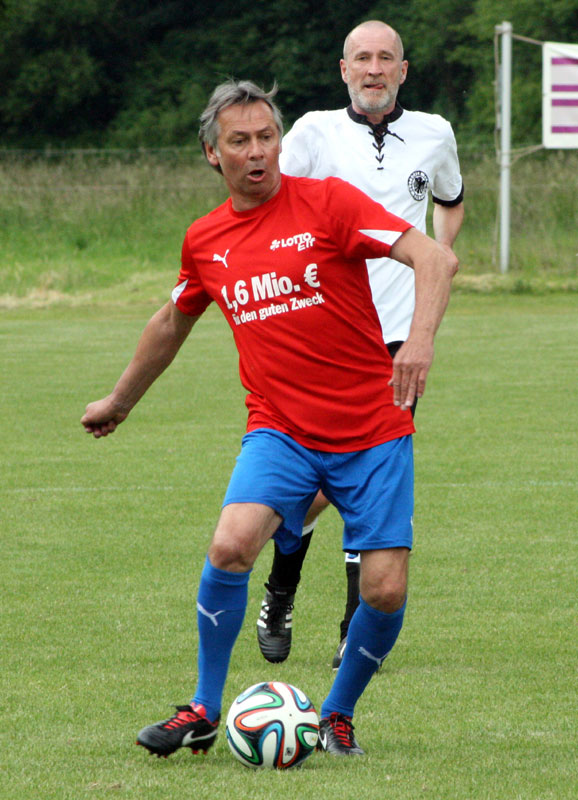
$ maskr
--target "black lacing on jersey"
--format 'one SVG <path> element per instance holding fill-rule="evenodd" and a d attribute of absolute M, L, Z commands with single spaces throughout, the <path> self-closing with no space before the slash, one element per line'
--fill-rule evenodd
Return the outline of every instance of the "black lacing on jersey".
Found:
<path fill-rule="evenodd" d="M 376 124 L 370 122 L 365 115 L 361 115 L 354 111 L 351 105 L 347 108 L 347 112 L 351 119 L 359 124 L 367 125 L 369 128 L 368 134 L 372 136 L 374 140 L 372 144 L 377 152 L 375 156 L 378 163 L 378 171 L 383 169 L 382 163 L 384 158 L 383 150 L 385 145 L 385 137 L 389 135 L 393 136 L 403 143 L 405 143 L 404 139 L 394 132 L 389 130 L 389 123 L 393 122 L 399 118 L 403 113 L 403 109 L 398 102 L 393 111 L 389 114 L 384 115 L 383 119 L 380 123 Z"/>
<path fill-rule="evenodd" d="M 395 137 L 403 143 L 405 143 L 402 137 L 401 137 L 396 133 L 389 130 L 387 122 L 383 122 L 376 125 L 368 122 L 370 129 L 371 130 L 367 132 L 374 137 L 373 147 L 378 151 L 375 157 L 379 165 L 378 169 L 383 169 L 382 163 L 384 156 L 382 152 L 385 145 L 385 138 L 387 134 Z"/>

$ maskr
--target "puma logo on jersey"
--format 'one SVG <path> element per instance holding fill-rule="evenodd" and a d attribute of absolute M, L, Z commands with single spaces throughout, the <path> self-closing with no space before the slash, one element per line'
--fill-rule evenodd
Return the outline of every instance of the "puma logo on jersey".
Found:
<path fill-rule="evenodd" d="M 228 266 L 226 259 L 230 251 L 228 248 L 224 256 L 221 256 L 217 254 L 213 254 L 213 262 L 217 261 L 222 262 L 226 269 Z"/>

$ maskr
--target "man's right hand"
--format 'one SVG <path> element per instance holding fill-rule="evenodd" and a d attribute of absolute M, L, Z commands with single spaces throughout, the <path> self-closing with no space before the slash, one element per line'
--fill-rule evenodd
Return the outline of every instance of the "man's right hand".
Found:
<path fill-rule="evenodd" d="M 85 432 L 91 434 L 96 438 L 100 438 L 114 432 L 120 423 L 124 421 L 128 415 L 128 411 L 123 411 L 115 404 L 110 396 L 94 402 L 87 405 L 84 416 L 81 419 L 81 424 L 85 427 Z"/>

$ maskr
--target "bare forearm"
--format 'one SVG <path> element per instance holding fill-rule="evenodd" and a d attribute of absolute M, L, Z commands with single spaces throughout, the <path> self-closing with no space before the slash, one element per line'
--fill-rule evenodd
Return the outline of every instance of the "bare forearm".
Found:
<path fill-rule="evenodd" d="M 120 423 L 124 421 L 132 409 L 147 390 L 172 361 L 189 333 L 197 318 L 184 316 L 170 301 L 153 316 L 142 333 L 132 360 L 121 376 L 111 394 L 88 405 L 80 422 L 87 432 L 98 438 L 112 433 Z"/>
<path fill-rule="evenodd" d="M 415 308 L 409 337 L 419 334 L 433 339 L 448 304 L 452 279 L 457 270 L 458 262 L 450 248 L 441 246 L 429 237 L 414 229 L 409 229 L 392 247 L 391 256 L 414 269 L 415 277 Z"/>
<path fill-rule="evenodd" d="M 423 396 L 428 373 L 434 356 L 434 337 L 444 315 L 449 300 L 452 277 L 457 270 L 458 262 L 450 247 L 442 245 L 412 228 L 396 242 L 391 251 L 392 257 L 413 268 L 415 273 L 415 307 L 408 339 L 396 354 L 391 384 L 394 389 L 394 403 L 405 409 L 410 408 L 415 398 Z"/>
<path fill-rule="evenodd" d="M 433 339 L 441 323 L 449 301 L 452 279 L 455 271 L 453 267 L 454 262 L 457 269 L 457 259 L 452 258 L 450 254 L 441 248 L 430 254 L 427 260 L 421 260 L 414 265 L 415 275 L 415 306 L 409 336 L 413 338 L 417 336 Z"/>
<path fill-rule="evenodd" d="M 170 364 L 176 355 L 189 332 L 182 329 L 176 329 L 171 319 L 170 310 L 165 306 L 158 311 L 147 324 L 140 338 L 133 358 L 119 379 L 111 394 L 114 402 L 121 410 L 127 413 L 131 410 L 154 382 Z"/>
<path fill-rule="evenodd" d="M 456 206 L 443 206 L 438 203 L 434 204 L 433 215 L 433 228 L 435 240 L 440 244 L 452 248 L 460 230 L 464 217 L 464 204 L 461 203 Z"/>

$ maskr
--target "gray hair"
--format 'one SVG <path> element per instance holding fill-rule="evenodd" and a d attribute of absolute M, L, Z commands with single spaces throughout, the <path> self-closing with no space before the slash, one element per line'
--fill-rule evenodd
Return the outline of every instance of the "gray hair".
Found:
<path fill-rule="evenodd" d="M 272 99 L 277 93 L 278 89 L 276 82 L 268 93 L 251 81 L 238 81 L 231 79 L 216 87 L 207 105 L 200 118 L 199 138 L 206 157 L 206 143 L 216 150 L 219 131 L 218 116 L 220 112 L 232 105 L 241 104 L 249 104 L 261 101 L 265 102 L 271 109 L 280 138 L 283 134 L 283 125 L 281 112 Z"/>

